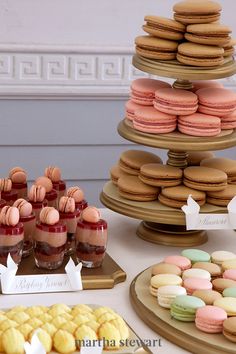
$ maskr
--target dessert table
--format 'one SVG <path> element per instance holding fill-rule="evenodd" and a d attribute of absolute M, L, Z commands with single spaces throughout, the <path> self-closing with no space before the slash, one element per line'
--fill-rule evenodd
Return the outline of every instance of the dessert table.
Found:
<path fill-rule="evenodd" d="M 172 353 L 179 354 L 188 352 L 183 349 L 178 347 L 159 336 L 153 331 L 137 316 L 130 303 L 129 298 L 129 286 L 134 277 L 139 273 L 150 266 L 161 261 L 165 256 L 173 254 L 179 254 L 182 248 L 174 247 L 168 247 L 157 245 L 144 241 L 139 238 L 135 234 L 139 221 L 113 212 L 107 209 L 101 209 L 102 216 L 108 223 L 108 253 L 124 270 L 127 274 L 127 279 L 124 283 L 117 284 L 114 288 L 106 290 L 86 290 L 81 292 L 67 293 L 54 293 L 19 295 L 0 295 L 0 308 L 5 308 L 16 305 L 49 305 L 63 302 L 69 305 L 80 303 L 97 304 L 114 308 L 119 314 L 123 316 L 136 333 L 143 339 L 147 340 L 151 340 L 156 344 L 149 349 L 154 353 L 167 354 Z M 200 248 L 211 253 L 216 250 L 225 250 L 236 251 L 235 240 L 236 233 L 233 231 L 209 231 L 209 241 Z"/>

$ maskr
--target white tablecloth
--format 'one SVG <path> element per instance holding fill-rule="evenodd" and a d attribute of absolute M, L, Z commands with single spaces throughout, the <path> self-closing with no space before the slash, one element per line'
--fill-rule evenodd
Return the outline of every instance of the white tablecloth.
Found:
<path fill-rule="evenodd" d="M 77 293 L 56 293 L 20 295 L 4 295 L 0 296 L 0 308 L 5 308 L 21 304 L 26 306 L 39 304 L 42 305 L 50 305 L 56 303 L 63 302 L 69 305 L 80 303 L 97 304 L 111 307 L 121 314 L 141 338 L 150 340 L 161 338 L 158 334 L 153 331 L 137 316 L 130 303 L 129 296 L 129 286 L 133 278 L 139 273 L 148 267 L 161 261 L 167 255 L 180 254 L 181 248 L 160 246 L 143 241 L 136 236 L 136 229 L 140 221 L 123 216 L 106 209 L 101 209 L 102 217 L 107 220 L 108 224 L 109 239 L 108 244 L 108 252 L 113 258 L 127 273 L 127 280 L 117 285 L 112 289 L 104 290 L 88 290 Z M 207 243 L 198 247 L 209 252 L 216 250 L 228 250 L 236 252 L 236 233 L 233 231 L 211 231 Z M 178 347 L 164 339 L 160 339 L 161 347 L 150 348 L 153 353 L 164 354 L 179 354 L 188 353 L 183 349 Z"/>

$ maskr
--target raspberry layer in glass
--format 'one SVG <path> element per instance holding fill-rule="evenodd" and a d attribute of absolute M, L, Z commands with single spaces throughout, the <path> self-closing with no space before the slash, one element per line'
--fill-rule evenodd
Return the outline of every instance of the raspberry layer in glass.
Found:
<path fill-rule="evenodd" d="M 16 183 L 12 182 L 12 191 L 17 192 L 18 198 L 22 198 L 26 199 L 27 197 L 27 183 Z"/>
<path fill-rule="evenodd" d="M 46 193 L 45 198 L 47 201 L 48 205 L 46 206 L 51 207 L 57 208 L 57 191 L 54 189 L 50 190 L 52 191 Z"/>
<path fill-rule="evenodd" d="M 75 236 L 77 225 L 78 219 L 80 215 L 80 212 L 76 210 L 75 212 L 71 213 L 67 213 L 59 212 L 60 216 L 60 220 L 66 224 L 67 232 L 67 240 L 65 254 L 68 255 L 73 254 L 75 250 Z"/>
<path fill-rule="evenodd" d="M 48 204 L 47 200 L 45 199 L 44 201 L 40 202 L 36 202 L 30 201 L 30 202 L 32 206 L 33 213 L 35 214 L 36 220 L 37 221 L 39 220 L 39 216 L 42 209 L 42 208 L 47 206 Z"/>
<path fill-rule="evenodd" d="M 6 192 L 2 191 L 1 194 L 2 199 L 4 199 L 5 200 L 7 205 L 12 206 L 14 202 L 18 199 L 18 195 L 16 191 L 10 190 L 12 191 Z"/>
<path fill-rule="evenodd" d="M 48 225 L 38 222 L 37 221 L 34 237 L 34 255 L 36 264 L 39 268 L 54 269 L 60 267 L 63 261 L 66 247 L 67 235 L 66 225 L 64 223 L 60 222 L 54 225 Z"/>
<path fill-rule="evenodd" d="M 75 202 L 75 206 L 76 210 L 80 211 L 80 212 L 86 208 L 87 208 L 88 204 L 86 200 L 82 200 L 81 202 Z"/>
<path fill-rule="evenodd" d="M 23 224 L 19 223 L 15 226 L 9 226 L 1 224 L 0 225 L 0 263 L 4 265 L 7 265 L 7 257 L 10 252 L 11 256 L 15 263 L 19 264 L 21 260 L 23 252 L 24 231 Z"/>
<path fill-rule="evenodd" d="M 23 253 L 23 257 L 26 257 L 30 255 L 33 249 L 33 236 L 35 232 L 36 219 L 34 214 L 31 214 L 33 215 L 22 217 L 20 217 L 20 222 L 23 224 L 24 228 L 24 242 Z"/>
<path fill-rule="evenodd" d="M 62 180 L 61 180 L 57 182 L 52 182 L 53 186 L 53 190 L 54 188 L 57 192 L 58 196 L 58 203 L 60 199 L 60 198 L 66 194 L 66 183 Z"/>
<path fill-rule="evenodd" d="M 76 256 L 78 262 L 82 262 L 83 266 L 90 268 L 100 267 L 105 256 L 107 241 L 107 225 L 106 221 L 101 219 L 98 223 L 93 223 L 87 222 L 83 220 L 78 222 L 77 226 L 76 235 Z"/>

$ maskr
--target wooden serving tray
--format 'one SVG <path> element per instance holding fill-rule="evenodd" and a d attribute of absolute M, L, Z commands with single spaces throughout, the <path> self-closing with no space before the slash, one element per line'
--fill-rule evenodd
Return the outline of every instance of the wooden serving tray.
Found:
<path fill-rule="evenodd" d="M 113 288 L 117 284 L 126 280 L 126 274 L 120 266 L 106 253 L 102 266 L 97 268 L 84 268 L 83 266 L 81 273 L 82 277 L 83 289 L 106 289 Z M 60 274 L 65 273 L 64 269 L 70 257 L 65 257 L 64 261 L 61 267 L 55 270 L 38 269 L 35 264 L 33 255 L 28 256 L 30 257 L 23 258 L 19 266 L 18 270 L 17 275 L 23 275 L 46 274 Z"/>
<path fill-rule="evenodd" d="M 148 269 L 139 274 L 132 282 L 130 288 L 130 296 L 131 302 L 135 310 L 142 320 L 150 327 L 160 335 L 179 346 L 184 348 L 192 353 L 201 354 L 236 354 L 236 345 L 228 340 L 221 334 L 207 334 L 197 329 L 194 323 L 189 323 L 178 321 L 172 318 L 171 319 L 170 311 L 159 306 L 156 298 L 149 293 L 149 287 L 151 275 L 151 268 Z"/>

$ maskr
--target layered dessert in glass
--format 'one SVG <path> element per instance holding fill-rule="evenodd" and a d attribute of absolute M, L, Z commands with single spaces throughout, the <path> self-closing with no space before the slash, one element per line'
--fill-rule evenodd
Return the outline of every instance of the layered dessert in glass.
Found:
<path fill-rule="evenodd" d="M 53 187 L 52 181 L 47 177 L 45 176 L 40 176 L 42 177 L 38 177 L 35 182 L 36 185 L 40 185 L 44 187 L 46 191 L 45 199 L 47 200 L 47 205 L 51 207 L 57 208 L 57 192 Z"/>
<path fill-rule="evenodd" d="M 12 191 L 17 192 L 18 199 L 19 198 L 26 198 L 27 196 L 27 175 L 25 170 L 20 167 L 13 167 L 9 172 L 9 178 L 11 179 L 12 183 Z"/>
<path fill-rule="evenodd" d="M 81 220 L 77 223 L 76 237 L 76 257 L 78 262 L 82 262 L 83 266 L 89 268 L 95 268 L 101 266 L 106 253 L 107 239 L 107 225 L 106 221 L 100 218 L 100 213 L 98 209 L 90 206 L 82 211 L 82 215 Z"/>
<path fill-rule="evenodd" d="M 21 260 L 23 252 L 24 232 L 23 224 L 19 222 L 20 217 L 19 210 L 15 207 L 6 206 L 1 209 L 0 215 L 0 263 L 6 266 L 7 264 L 7 260 L 8 254 L 10 254 L 15 263 L 19 264 Z"/>
<path fill-rule="evenodd" d="M 52 182 L 53 186 L 53 189 L 57 191 L 57 205 L 59 205 L 59 201 L 61 197 L 65 195 L 66 189 L 66 184 L 64 180 L 61 180 L 61 169 L 56 166 L 48 166 L 45 170 L 44 172 L 45 176 L 49 178 Z"/>
<path fill-rule="evenodd" d="M 0 180 L 0 184 L 1 198 L 5 200 L 7 205 L 11 206 L 17 200 L 18 196 L 17 192 L 12 190 L 12 181 L 9 179 L 7 178 L 3 179 L 5 178 L 1 179 Z"/>
<path fill-rule="evenodd" d="M 74 198 L 75 202 L 75 205 L 76 209 L 80 211 L 80 212 L 86 208 L 87 208 L 88 204 L 86 200 L 84 198 L 84 193 L 82 189 L 77 186 L 73 186 L 68 189 L 66 194 L 69 198 L 70 197 Z"/>
<path fill-rule="evenodd" d="M 32 206 L 29 202 L 22 198 L 20 198 L 15 201 L 13 205 L 14 206 L 18 208 L 20 216 L 20 220 L 19 221 L 23 224 L 24 230 L 24 240 L 23 253 L 23 257 L 26 257 L 30 255 L 33 249 L 33 237 L 35 230 L 36 220 L 35 215 L 32 211 Z"/>
<path fill-rule="evenodd" d="M 29 191 L 28 196 L 29 202 L 30 202 L 32 206 L 32 210 L 35 215 L 37 221 L 38 219 L 39 221 L 39 216 L 42 209 L 43 208 L 47 206 L 47 200 L 45 199 L 46 191 L 45 187 L 38 185 L 34 185 L 36 184 L 32 185 Z"/>
<path fill-rule="evenodd" d="M 34 237 L 34 255 L 36 266 L 40 268 L 51 269 L 55 269 L 61 266 L 63 261 L 66 247 L 67 237 L 67 231 L 65 223 L 59 221 L 59 212 L 55 208 L 51 207 L 46 207 L 41 210 L 40 215 L 40 221 L 37 222 Z"/>

